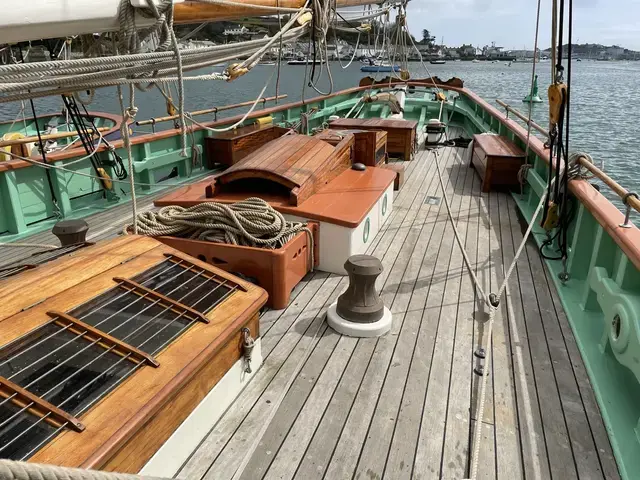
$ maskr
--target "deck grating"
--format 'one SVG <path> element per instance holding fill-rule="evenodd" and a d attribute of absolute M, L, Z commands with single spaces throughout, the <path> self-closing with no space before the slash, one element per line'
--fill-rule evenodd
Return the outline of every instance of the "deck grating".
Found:
<path fill-rule="evenodd" d="M 394 315 L 392 331 L 381 338 L 357 339 L 337 335 L 324 321 L 326 309 L 346 287 L 346 278 L 322 272 L 311 273 L 294 289 L 287 309 L 266 311 L 261 318 L 263 366 L 183 466 L 177 476 L 190 479 L 232 479 L 246 451 L 300 362 L 302 367 L 243 474 L 243 478 L 414 479 L 464 478 L 469 476 L 471 442 L 476 424 L 480 377 L 473 374 L 475 347 L 486 344 L 487 309 L 477 296 L 456 243 L 443 201 L 427 201 L 442 195 L 432 154 L 421 149 L 412 162 L 405 162 L 405 184 L 395 196 L 393 212 L 371 244 L 369 252 L 381 259 L 384 269 L 377 286 Z M 619 479 L 606 431 L 587 374 L 558 296 L 533 242 L 529 242 L 513 273 L 494 324 L 492 362 L 483 422 L 479 478 Z M 440 165 L 456 223 L 474 269 L 485 291 L 496 291 L 522 237 L 517 209 L 510 195 L 499 193 L 481 194 L 479 178 L 465 163 L 466 149 L 451 147 L 439 151 Z M 122 205 L 87 218 L 90 241 L 116 236 L 130 217 L 130 205 Z M 0 249 L 0 264 L 12 262 L 36 250 L 26 249 Z M 46 231 L 21 241 L 32 243 L 56 243 L 55 237 Z M 139 201 L 138 210 L 151 209 L 155 194 Z"/>

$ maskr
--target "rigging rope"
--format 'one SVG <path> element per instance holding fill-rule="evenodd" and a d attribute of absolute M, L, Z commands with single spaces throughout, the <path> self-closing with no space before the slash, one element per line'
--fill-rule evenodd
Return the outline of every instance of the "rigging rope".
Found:
<path fill-rule="evenodd" d="M 76 468 L 62 467 L 46 464 L 41 464 L 0 459 L 0 477 L 4 480 L 169 480 L 161 478 L 94 470 L 88 470 Z"/>
<path fill-rule="evenodd" d="M 453 215 L 450 208 L 438 160 L 438 150 L 434 148 L 434 159 L 444 201 L 457 244 L 463 255 L 464 261 L 478 295 L 490 309 L 489 316 L 489 321 L 487 336 L 485 372 L 482 381 L 479 404 L 477 411 L 476 428 L 474 438 L 474 448 L 472 456 L 471 480 L 476 480 L 479 462 L 479 455 L 481 439 L 481 430 L 484 412 L 484 408 L 487 380 L 490 370 L 492 334 L 493 324 L 500 300 L 503 294 L 535 224 L 535 220 L 542 209 L 544 202 L 543 194 L 519 246 L 499 288 L 497 294 L 486 295 L 483 290 L 465 251 L 464 244 L 461 240 Z"/>
<path fill-rule="evenodd" d="M 523 188 L 524 182 L 526 179 L 526 173 L 530 167 L 529 161 L 530 141 L 530 137 L 532 126 L 533 93 L 535 79 L 537 59 L 538 40 L 540 17 L 541 0 L 538 0 L 537 5 L 536 25 L 534 39 L 534 53 L 531 77 L 528 112 L 527 131 L 525 154 L 525 163 L 521 168 L 522 172 L 518 175 L 521 185 L 521 191 Z"/>

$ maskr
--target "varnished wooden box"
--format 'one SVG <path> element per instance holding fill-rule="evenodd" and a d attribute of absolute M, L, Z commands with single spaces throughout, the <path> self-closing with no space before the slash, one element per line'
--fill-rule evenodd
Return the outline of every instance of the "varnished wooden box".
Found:
<path fill-rule="evenodd" d="M 262 146 L 286 133 L 287 129 L 271 124 L 267 125 L 253 125 L 242 127 L 226 132 L 217 133 L 210 137 L 205 138 L 205 147 L 207 168 L 212 168 L 217 164 L 221 164 L 231 166 Z"/>
<path fill-rule="evenodd" d="M 482 180 L 482 192 L 489 192 L 492 187 L 515 187 L 519 185 L 517 176 L 520 168 L 524 161 L 525 155 L 523 151 L 506 137 L 495 135 L 488 135 L 474 135 L 473 140 L 473 150 L 471 162 L 469 166 L 474 167 Z"/>
<path fill-rule="evenodd" d="M 318 266 L 319 261 L 318 236 L 319 222 L 307 222 L 312 234 L 311 240 L 306 232 L 301 232 L 279 249 L 270 249 L 219 243 L 192 239 L 167 236 L 156 237 L 158 240 L 169 246 L 217 267 L 229 272 L 238 272 L 247 277 L 256 279 L 259 286 L 265 289 L 269 295 L 267 305 L 275 309 L 284 309 L 288 305 L 291 292 L 307 273 Z M 314 248 L 313 257 L 313 266 L 311 262 L 310 248 Z"/>
<path fill-rule="evenodd" d="M 353 159 L 353 163 L 361 163 L 367 166 L 379 166 L 387 161 L 387 132 L 380 130 L 358 130 L 354 129 L 338 130 L 327 129 L 316 135 L 316 137 L 335 146 L 343 139 L 346 134 L 353 134 L 355 139 L 355 149 Z"/>
<path fill-rule="evenodd" d="M 398 156 L 405 160 L 411 160 L 416 140 L 417 128 L 418 122 L 413 120 L 385 119 L 372 118 L 368 119 L 362 119 L 340 118 L 330 122 L 329 128 L 337 130 L 351 129 L 370 130 L 381 130 L 387 132 L 387 151 L 389 155 L 393 157 Z"/>

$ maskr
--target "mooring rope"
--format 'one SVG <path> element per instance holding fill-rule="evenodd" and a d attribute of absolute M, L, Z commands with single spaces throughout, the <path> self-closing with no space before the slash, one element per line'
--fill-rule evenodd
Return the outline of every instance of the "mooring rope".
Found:
<path fill-rule="evenodd" d="M 314 263 L 313 250 L 313 233 L 306 223 L 287 221 L 282 214 L 260 198 L 252 197 L 245 200 L 229 204 L 209 202 L 190 207 L 172 206 L 163 207 L 158 211 L 143 212 L 137 215 L 138 233 L 147 236 L 162 236 L 167 235 L 227 244 L 274 249 L 282 247 L 300 232 L 306 232 L 309 239 L 309 251 L 312 268 Z M 131 233 L 133 224 L 127 224 L 124 233 Z"/>

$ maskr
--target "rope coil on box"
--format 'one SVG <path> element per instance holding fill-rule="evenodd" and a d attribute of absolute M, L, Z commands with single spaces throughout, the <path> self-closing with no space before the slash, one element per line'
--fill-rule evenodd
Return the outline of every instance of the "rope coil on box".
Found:
<path fill-rule="evenodd" d="M 137 215 L 138 234 L 149 236 L 160 236 L 167 235 L 213 242 L 272 249 L 280 248 L 301 232 L 308 234 L 310 258 L 312 267 L 314 263 L 313 249 L 313 233 L 306 223 L 287 221 L 282 214 L 260 198 L 252 197 L 245 200 L 229 204 L 209 202 L 190 207 L 168 206 L 154 212 L 144 212 Z M 125 233 L 132 233 L 133 224 L 127 224 L 124 229 Z"/>

